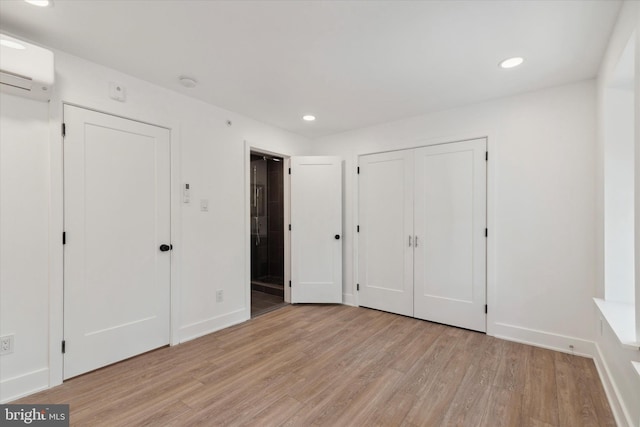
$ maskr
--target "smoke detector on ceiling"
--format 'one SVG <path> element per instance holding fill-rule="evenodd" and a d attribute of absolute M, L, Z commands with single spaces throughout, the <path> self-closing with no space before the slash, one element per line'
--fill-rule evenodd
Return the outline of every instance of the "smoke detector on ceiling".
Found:
<path fill-rule="evenodd" d="M 178 77 L 180 82 L 184 87 L 191 88 L 195 87 L 197 84 L 197 80 L 196 80 L 193 78 L 185 76 Z"/>

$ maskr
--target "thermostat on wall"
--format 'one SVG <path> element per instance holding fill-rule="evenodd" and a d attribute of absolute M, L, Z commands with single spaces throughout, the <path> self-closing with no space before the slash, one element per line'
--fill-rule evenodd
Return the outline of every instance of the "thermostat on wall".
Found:
<path fill-rule="evenodd" d="M 185 183 L 183 193 L 183 203 L 188 204 L 190 203 L 190 185 L 187 183 Z"/>

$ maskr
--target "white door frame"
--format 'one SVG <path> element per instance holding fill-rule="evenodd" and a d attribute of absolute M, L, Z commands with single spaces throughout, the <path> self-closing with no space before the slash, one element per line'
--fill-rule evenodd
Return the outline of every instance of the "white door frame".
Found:
<path fill-rule="evenodd" d="M 495 336 L 495 309 L 497 301 L 497 289 L 495 271 L 496 253 L 495 236 L 498 231 L 495 219 L 495 168 L 497 152 L 496 148 L 496 139 L 492 132 L 486 130 L 467 132 L 455 135 L 410 141 L 400 146 L 374 151 L 363 151 L 355 153 L 355 164 L 351 171 L 354 182 L 353 189 L 353 215 L 352 222 L 355 236 L 353 244 L 353 268 L 352 285 L 353 301 L 355 306 L 360 306 L 356 285 L 359 281 L 358 263 L 359 259 L 359 241 L 355 228 L 359 221 L 359 181 L 357 171 L 360 157 L 365 155 L 419 148 L 429 146 L 486 138 L 489 159 L 487 165 L 486 204 L 487 214 L 486 219 L 488 231 L 488 236 L 486 240 L 486 303 L 488 307 L 488 312 L 486 318 L 486 335 Z"/>
<path fill-rule="evenodd" d="M 244 236 L 245 248 L 245 317 L 247 320 L 251 318 L 251 245 L 250 241 L 251 233 L 250 208 L 250 199 L 251 195 L 250 186 L 251 181 L 250 172 L 250 157 L 252 152 L 267 155 L 279 157 L 283 158 L 284 178 L 283 186 L 284 210 L 284 224 L 290 224 L 290 178 L 288 174 L 291 155 L 271 150 L 258 145 L 252 144 L 248 141 L 245 141 L 245 154 L 244 158 L 245 172 L 245 181 L 244 185 L 245 191 L 245 232 Z M 291 279 L 291 263 L 290 234 L 288 228 L 284 226 L 284 301 L 290 303 L 291 299 L 291 290 L 288 285 Z"/>
<path fill-rule="evenodd" d="M 170 133 L 170 158 L 171 206 L 170 210 L 171 242 L 177 250 L 171 251 L 170 295 L 170 346 L 179 344 L 179 273 L 181 240 L 180 225 L 180 155 L 178 124 L 174 123 L 170 126 L 149 122 L 76 103 L 68 102 L 58 98 L 50 101 L 50 170 L 49 235 L 50 271 L 49 290 L 49 388 L 63 383 L 64 361 L 61 346 L 64 335 L 64 276 L 63 271 L 64 255 L 62 243 L 62 234 L 64 226 L 63 140 L 60 128 L 64 122 L 63 112 L 65 105 L 77 107 L 167 129 Z"/>

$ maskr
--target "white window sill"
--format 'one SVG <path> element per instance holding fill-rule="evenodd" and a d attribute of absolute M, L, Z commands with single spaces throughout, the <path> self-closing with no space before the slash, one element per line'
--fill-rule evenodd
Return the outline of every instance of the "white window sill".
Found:
<path fill-rule="evenodd" d="M 640 350 L 640 342 L 636 334 L 635 325 L 635 312 L 633 304 L 608 301 L 594 297 L 594 301 L 603 317 L 614 332 L 623 347 L 636 350 Z"/>

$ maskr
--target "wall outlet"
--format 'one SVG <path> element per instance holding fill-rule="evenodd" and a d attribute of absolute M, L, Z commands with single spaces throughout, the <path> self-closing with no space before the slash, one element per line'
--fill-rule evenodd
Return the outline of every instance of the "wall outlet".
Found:
<path fill-rule="evenodd" d="M 208 199 L 201 199 L 200 204 L 200 208 L 202 212 L 208 212 L 209 208 L 209 203 Z"/>
<path fill-rule="evenodd" d="M 599 325 L 600 329 L 599 327 L 600 336 L 604 335 L 603 334 L 603 320 L 601 317 L 599 320 Z"/>
<path fill-rule="evenodd" d="M 216 293 L 216 302 L 219 303 L 223 302 L 224 298 L 224 291 L 222 290 L 217 290 Z"/>
<path fill-rule="evenodd" d="M 0 337 L 0 355 L 4 355 L 8 354 L 13 353 L 14 349 L 14 335 L 6 335 L 8 336 L 4 336 Z"/>

